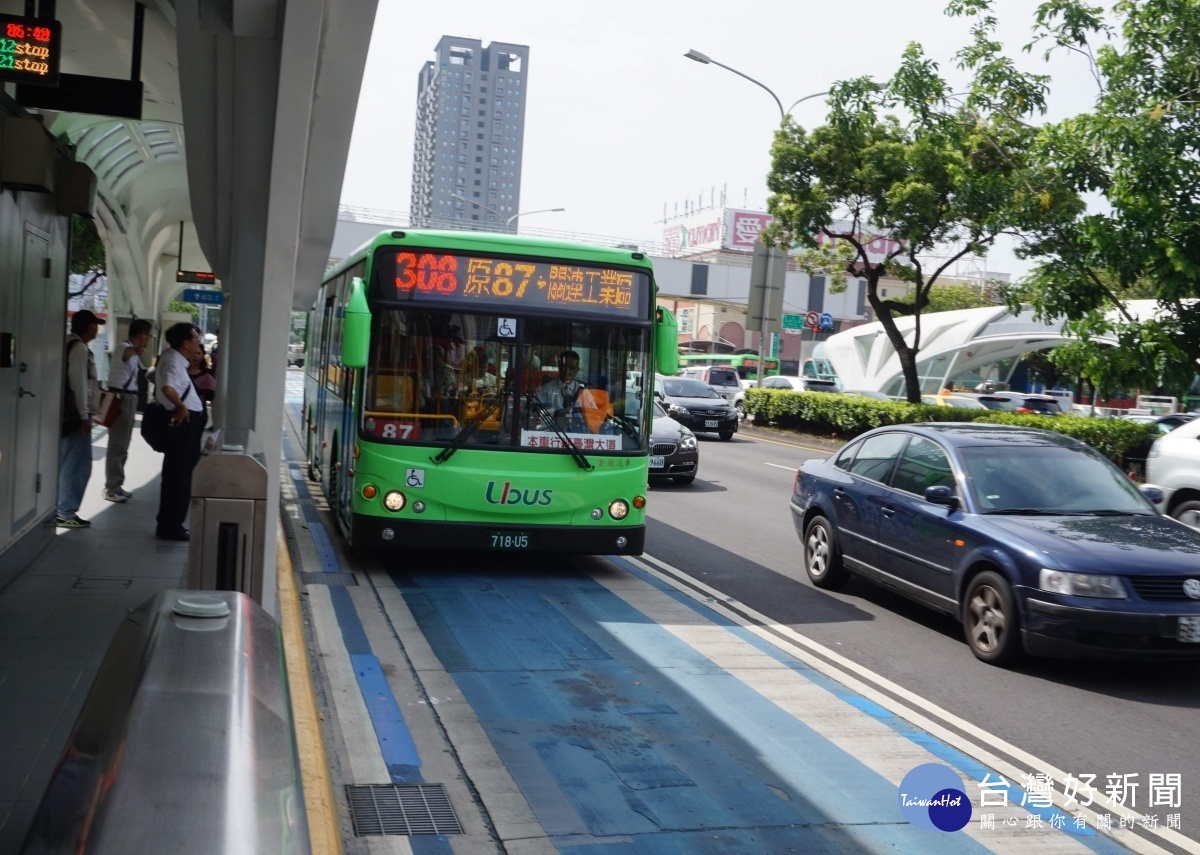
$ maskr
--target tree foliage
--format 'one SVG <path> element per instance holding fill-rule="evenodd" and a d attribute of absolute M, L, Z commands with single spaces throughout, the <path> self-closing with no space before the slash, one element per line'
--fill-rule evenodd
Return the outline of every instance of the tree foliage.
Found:
<path fill-rule="evenodd" d="M 106 250 L 93 220 L 85 217 L 72 217 L 72 227 L 70 273 L 83 276 L 83 286 L 79 291 L 71 292 L 70 297 L 80 296 L 88 291 L 106 273 Z"/>
<path fill-rule="evenodd" d="M 1082 207 L 1076 195 L 1027 156 L 1036 132 L 1020 118 L 1043 104 L 1045 80 L 1016 72 L 999 59 L 990 60 L 979 76 L 998 85 L 999 98 L 970 97 L 958 103 L 933 62 L 916 43 L 909 45 L 894 76 L 884 84 L 865 77 L 839 82 L 831 89 L 827 123 L 808 131 L 785 118 L 772 146 L 769 211 L 776 216 L 763 238 L 777 244 L 809 247 L 799 261 L 810 270 L 840 271 L 867 281 L 867 299 L 899 358 L 909 402 L 920 402 L 917 358 L 921 344 L 921 313 L 929 309 L 933 285 L 960 257 L 983 253 L 1003 233 L 1021 232 L 1049 221 L 1071 221 Z M 879 293 L 888 276 L 910 283 L 910 299 L 885 299 Z M 993 21 L 983 18 L 974 31 L 977 52 L 986 57 Z M 869 235 L 887 235 L 894 241 L 881 259 L 868 255 Z M 903 333 L 896 321 L 906 315 L 915 316 L 911 332 Z M 953 247 L 949 256 L 930 261 L 933 251 Z"/>
<path fill-rule="evenodd" d="M 1094 196 L 1101 202 L 1069 219 L 1031 230 L 1021 254 L 1039 260 L 1031 276 L 1008 296 L 1012 303 L 1030 303 L 1044 317 L 1067 317 L 1067 328 L 1085 343 L 1056 352 L 1055 361 L 1098 382 L 1101 387 L 1129 386 L 1186 388 L 1192 380 L 1200 353 L 1200 131 L 1200 0 L 1120 0 L 1109 12 L 1076 0 L 1048 0 L 1036 12 L 1033 47 L 1078 53 L 1097 83 L 1097 97 L 1092 111 L 1039 128 L 1029 154 L 1061 177 L 1066 190 Z M 1000 62 L 999 47 L 959 56 L 978 74 L 988 63 Z M 950 13 L 989 15 L 989 0 L 961 0 L 951 6 Z M 1154 300 L 1155 311 L 1135 311 L 1128 302 L 1135 297 Z M 981 85 L 980 90 L 993 99 L 1002 97 L 1000 85 Z M 1099 340 L 1111 341 L 1116 347 L 1097 347 Z"/>
<path fill-rule="evenodd" d="M 977 288 L 970 285 L 956 283 L 939 285 L 930 289 L 927 295 L 927 302 L 923 311 L 929 313 L 987 307 L 996 307 L 996 303 Z M 912 303 L 915 299 L 915 292 L 897 298 L 898 302 Z"/>

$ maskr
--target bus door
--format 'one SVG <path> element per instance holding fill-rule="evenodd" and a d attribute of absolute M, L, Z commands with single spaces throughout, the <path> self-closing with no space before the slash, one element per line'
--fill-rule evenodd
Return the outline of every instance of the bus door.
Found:
<path fill-rule="evenodd" d="M 323 482 L 327 474 L 326 469 L 328 444 L 331 438 L 330 424 L 327 412 L 330 397 L 329 388 L 332 357 L 330 350 L 335 309 L 335 295 L 331 294 L 326 299 L 322 310 L 320 352 L 321 358 L 316 370 L 316 381 L 314 409 L 315 431 L 312 453 L 311 466 Z"/>

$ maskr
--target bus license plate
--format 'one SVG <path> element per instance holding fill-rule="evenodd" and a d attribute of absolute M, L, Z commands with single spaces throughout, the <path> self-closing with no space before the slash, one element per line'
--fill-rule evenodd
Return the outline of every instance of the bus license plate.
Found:
<path fill-rule="evenodd" d="M 1178 626 L 1177 639 L 1181 642 L 1200 643 L 1200 616 L 1182 616 L 1178 618 Z"/>
<path fill-rule="evenodd" d="M 649 468 L 652 470 L 661 469 L 665 468 L 665 456 L 649 456 Z"/>
<path fill-rule="evenodd" d="M 505 532 L 489 532 L 489 545 L 491 549 L 502 550 L 522 550 L 532 548 L 532 537 L 529 533 L 521 532 L 503 531 Z"/>
<path fill-rule="evenodd" d="M 716 428 L 719 424 L 719 420 L 705 420 L 705 428 Z"/>

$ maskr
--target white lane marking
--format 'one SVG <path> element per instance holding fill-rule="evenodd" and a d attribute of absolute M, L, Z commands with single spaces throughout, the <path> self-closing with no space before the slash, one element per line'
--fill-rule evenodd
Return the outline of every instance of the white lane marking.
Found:
<path fill-rule="evenodd" d="M 340 731 L 347 751 L 352 783 L 377 784 L 391 783 L 391 776 L 383 759 L 382 752 L 359 685 L 332 605 L 328 585 L 311 585 L 306 587 L 317 646 L 323 657 L 323 667 L 330 685 L 330 700 L 335 708 Z M 372 855 L 413 855 L 407 837 L 389 835 L 367 846 Z"/>
<path fill-rule="evenodd" d="M 791 472 L 795 472 L 797 467 L 793 466 L 787 466 L 766 462 L 763 464 L 769 466 L 784 469 Z"/>
<path fill-rule="evenodd" d="M 1102 812 L 1125 818 L 1135 828 L 1141 815 L 1111 800 L 1098 789 L 1092 807 L 1082 807 L 1076 802 L 1069 806 L 1061 791 L 1068 773 L 959 717 L 786 626 L 775 623 L 768 617 L 739 602 L 734 609 L 726 604 L 735 602 L 724 593 L 649 555 L 640 558 L 623 558 L 695 600 L 736 622 L 766 641 L 800 659 L 813 668 L 1003 775 L 1012 784 L 1020 786 L 1029 773 L 1047 773 L 1055 783 L 1054 804 L 1069 814 L 1084 815 L 1093 830 Z M 1105 835 L 1136 852 L 1157 853 L 1165 851 L 1153 842 L 1127 829 L 1114 828 Z M 1200 854 L 1200 843 L 1170 829 L 1156 827 L 1141 830 L 1187 852 Z M 1002 752 L 1023 765 L 1024 769 L 992 752 L 985 745 Z M 969 740 L 945 725 L 954 727 L 974 738 Z M 912 703 L 916 708 L 909 706 L 896 698 Z"/>
<path fill-rule="evenodd" d="M 616 582 L 609 589 L 651 620 L 653 625 L 667 631 L 807 727 L 898 788 L 906 774 L 918 765 L 943 761 L 921 745 L 871 715 L 856 708 L 763 651 L 670 596 L 639 580 L 635 586 Z M 1016 804 L 982 808 L 977 784 L 959 772 L 963 791 L 973 803 L 975 816 L 985 810 L 995 815 L 994 828 L 984 829 L 978 821 L 970 823 L 961 831 L 995 853 L 1022 855 L 1035 852 L 1044 855 L 1080 855 L 1093 851 L 1078 837 L 1025 823 L 1030 812 Z M 758 731 L 742 712 L 697 694 L 702 688 L 689 693 L 718 717 L 728 721 L 783 781 L 789 781 L 803 798 L 810 800 L 837 822 L 841 788 L 812 780 L 814 770 L 789 752 L 797 750 L 784 735 Z M 688 675 L 676 668 L 663 671 L 688 692 Z M 612 632 L 638 632 L 634 629 L 611 627 Z"/>

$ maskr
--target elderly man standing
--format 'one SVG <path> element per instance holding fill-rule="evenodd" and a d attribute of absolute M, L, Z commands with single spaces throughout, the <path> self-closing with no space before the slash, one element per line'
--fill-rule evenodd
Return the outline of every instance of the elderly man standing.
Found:
<path fill-rule="evenodd" d="M 170 412 L 171 427 L 164 455 L 156 536 L 163 540 L 187 541 L 190 533 L 183 525 L 190 507 L 193 471 L 201 455 L 201 439 L 205 426 L 204 405 L 188 374 L 188 366 L 204 352 L 199 329 L 190 323 L 178 323 L 169 328 L 165 334 L 169 346 L 160 354 L 155 370 L 156 400 Z"/>
<path fill-rule="evenodd" d="M 107 322 L 88 310 L 79 310 L 71 317 L 70 330 L 66 340 L 66 370 L 60 446 L 59 475 L 56 526 L 62 528 L 87 528 L 91 523 L 79 517 L 78 512 L 92 469 L 91 439 L 92 419 L 99 402 L 99 386 L 94 357 L 88 344 L 97 337 L 99 326 Z"/>

